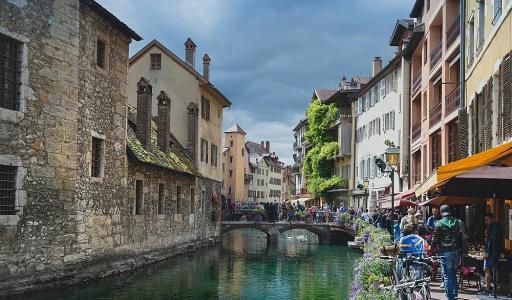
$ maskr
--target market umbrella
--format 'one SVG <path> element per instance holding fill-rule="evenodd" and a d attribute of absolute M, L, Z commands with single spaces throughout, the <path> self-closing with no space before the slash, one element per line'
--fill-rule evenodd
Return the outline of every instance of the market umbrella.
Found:
<path fill-rule="evenodd" d="M 496 198 L 505 199 L 512 199 L 512 190 L 510 187 L 512 184 L 512 167 L 500 166 L 483 166 L 465 172 L 451 178 L 441 187 L 441 196 L 474 197 L 493 198 L 494 214 L 496 219 Z M 496 266 L 497 260 L 495 260 L 493 269 L 494 293 L 494 297 L 497 298 L 496 275 Z M 496 240 L 494 237 L 493 242 L 493 251 L 492 255 L 495 256 L 495 244 Z M 496 230 L 495 226 L 492 230 Z"/>

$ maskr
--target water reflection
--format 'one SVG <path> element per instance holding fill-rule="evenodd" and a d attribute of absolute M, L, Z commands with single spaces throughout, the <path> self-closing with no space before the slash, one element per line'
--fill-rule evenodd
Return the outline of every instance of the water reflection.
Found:
<path fill-rule="evenodd" d="M 219 247 L 201 250 L 191 256 L 184 255 L 127 273 L 90 283 L 73 286 L 50 291 L 26 294 L 9 299 L 50 299 L 54 300 L 69 299 L 244 299 L 348 299 L 350 286 L 353 276 L 354 262 L 359 255 L 349 252 L 347 247 L 319 245 L 315 236 L 307 235 L 307 242 L 300 242 L 295 236 L 308 234 L 306 231 L 295 230 L 281 234 L 278 244 L 267 245 L 266 234 L 255 230 L 245 229 L 230 232 L 222 237 L 222 243 Z"/>

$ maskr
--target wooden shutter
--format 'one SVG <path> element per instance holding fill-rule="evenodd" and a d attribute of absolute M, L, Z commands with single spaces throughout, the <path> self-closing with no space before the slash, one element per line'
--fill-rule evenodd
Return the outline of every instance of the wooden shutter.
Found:
<path fill-rule="evenodd" d="M 204 145 L 205 151 L 205 163 L 208 163 L 208 142 L 209 141 L 205 140 L 205 147 Z"/>
<path fill-rule="evenodd" d="M 510 120 L 511 116 L 512 94 L 512 70 L 511 55 L 510 53 L 503 59 L 502 66 L 502 72 L 500 72 L 501 82 L 502 83 L 500 87 L 502 91 L 502 126 L 503 140 L 509 139 L 511 135 L 511 131 Z"/>
<path fill-rule="evenodd" d="M 478 124 L 477 107 L 477 97 L 475 97 L 475 98 L 468 108 L 470 108 L 471 120 L 471 132 L 470 130 L 471 136 L 471 146 L 472 151 L 471 152 L 473 155 L 477 153 L 478 146 L 477 148 L 478 136 L 477 129 L 478 127 L 477 122 Z"/>
<path fill-rule="evenodd" d="M 204 119 L 206 119 L 206 99 L 203 97 L 205 96 L 201 96 L 201 117 Z"/>
<path fill-rule="evenodd" d="M 210 119 L 210 100 L 206 99 L 206 105 L 207 109 L 206 116 L 206 120 L 209 121 Z"/>
<path fill-rule="evenodd" d="M 493 80 L 492 76 L 488 81 L 485 99 L 485 118 L 484 120 L 486 124 L 484 133 L 486 150 L 492 149 L 493 135 L 494 137 L 493 130 Z"/>
<path fill-rule="evenodd" d="M 468 120 L 466 110 L 466 108 L 460 108 L 458 114 L 459 125 L 460 149 L 459 147 L 460 154 L 460 158 L 466 158 L 468 155 L 468 131 L 467 133 L 468 125 Z"/>
<path fill-rule="evenodd" d="M 201 159 L 199 160 L 204 161 L 204 150 L 205 152 L 204 147 L 204 139 L 201 138 Z"/>

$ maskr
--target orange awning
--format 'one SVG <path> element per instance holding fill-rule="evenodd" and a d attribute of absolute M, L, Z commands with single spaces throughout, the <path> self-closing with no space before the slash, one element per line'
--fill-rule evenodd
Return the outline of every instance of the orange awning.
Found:
<path fill-rule="evenodd" d="M 481 198 L 471 198 L 465 197 L 443 196 L 438 196 L 440 197 L 433 198 L 418 204 L 419 206 L 430 205 L 439 206 L 444 204 L 449 205 L 465 205 L 480 204 L 484 204 L 486 200 L 487 199 Z"/>
<path fill-rule="evenodd" d="M 512 154 L 512 142 L 505 144 L 488 150 L 457 161 L 441 166 L 428 177 L 416 190 L 416 196 L 420 197 L 424 193 L 428 191 L 429 189 L 443 185 L 449 179 L 462 173 L 475 168 L 487 165 L 508 155 Z"/>
<path fill-rule="evenodd" d="M 395 199 L 394 202 L 394 207 L 409 206 L 417 206 L 417 204 L 411 201 L 399 199 Z M 381 208 L 391 208 L 391 200 L 387 200 L 385 201 L 379 202 Z"/>

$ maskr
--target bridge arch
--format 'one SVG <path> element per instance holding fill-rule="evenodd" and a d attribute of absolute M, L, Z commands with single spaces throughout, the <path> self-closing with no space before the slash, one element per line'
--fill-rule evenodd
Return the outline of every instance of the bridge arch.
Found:
<path fill-rule="evenodd" d="M 298 229 L 302 229 L 310 232 L 316 235 L 317 236 L 320 243 L 323 243 L 329 240 L 328 233 L 328 229 L 326 228 L 320 228 L 313 225 L 307 225 L 303 223 L 291 223 L 278 229 L 279 233 L 283 233 L 291 230 Z"/>

